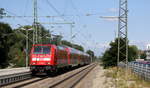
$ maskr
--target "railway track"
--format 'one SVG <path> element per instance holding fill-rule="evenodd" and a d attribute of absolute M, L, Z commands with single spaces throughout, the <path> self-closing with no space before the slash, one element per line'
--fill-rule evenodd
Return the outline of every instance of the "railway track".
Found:
<path fill-rule="evenodd" d="M 95 64 L 89 64 L 91 65 L 84 66 L 80 68 L 64 73 L 53 77 L 43 76 L 45 77 L 34 77 L 28 80 L 23 81 L 15 83 L 10 85 L 4 86 L 1 88 L 21 88 L 19 87 L 24 88 L 71 88 L 76 86 L 76 84 L 78 84 L 92 69 L 97 65 Z"/>
<path fill-rule="evenodd" d="M 97 65 L 92 65 L 90 66 L 89 66 L 76 73 L 71 75 L 67 77 L 62 80 L 60 80 L 60 81 L 56 83 L 51 85 L 51 86 L 48 87 L 51 88 L 71 88 L 75 87 L 87 74 Z"/>

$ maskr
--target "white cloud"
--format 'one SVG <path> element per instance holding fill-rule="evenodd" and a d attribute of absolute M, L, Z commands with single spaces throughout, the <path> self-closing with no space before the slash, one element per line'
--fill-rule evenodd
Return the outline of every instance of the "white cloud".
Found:
<path fill-rule="evenodd" d="M 118 12 L 118 8 L 109 8 L 108 12 L 109 11 L 110 12 L 117 13 Z"/>
<path fill-rule="evenodd" d="M 93 51 L 94 51 L 95 55 L 97 56 L 102 55 L 103 51 L 104 53 L 106 49 L 109 48 L 109 43 L 105 42 L 107 43 L 99 43 L 87 42 L 86 45 L 85 49 L 87 50 L 90 49 Z"/>
<path fill-rule="evenodd" d="M 107 21 L 118 21 L 118 18 L 110 18 L 108 19 L 104 19 Z"/>
<path fill-rule="evenodd" d="M 101 16 L 99 17 L 107 21 L 118 21 L 118 17 L 116 16 Z"/>
<path fill-rule="evenodd" d="M 138 49 L 146 50 L 146 47 L 149 43 L 150 45 L 150 41 L 136 41 L 138 40 L 134 41 L 136 40 L 131 40 L 129 44 L 131 45 L 135 45 L 139 48 Z"/>

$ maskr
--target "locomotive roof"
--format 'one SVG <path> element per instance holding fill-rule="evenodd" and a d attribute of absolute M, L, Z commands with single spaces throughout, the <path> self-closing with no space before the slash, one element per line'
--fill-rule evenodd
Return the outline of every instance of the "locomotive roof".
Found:
<path fill-rule="evenodd" d="M 61 46 L 57 46 L 60 47 L 69 48 L 70 49 L 72 53 L 76 53 L 84 55 L 89 56 L 88 54 L 84 52 L 71 47 L 67 46 L 63 46 L 65 45 Z"/>
<path fill-rule="evenodd" d="M 33 44 L 33 46 L 49 46 L 53 44 L 51 44 Z"/>
<path fill-rule="evenodd" d="M 54 45 L 59 49 L 63 49 L 67 48 L 71 50 L 72 53 L 75 53 L 84 55 L 89 56 L 88 54 L 84 52 L 71 47 L 63 45 L 59 46 L 61 45 L 58 46 Z M 52 44 L 35 44 L 32 46 L 50 46 L 54 44 Z"/>

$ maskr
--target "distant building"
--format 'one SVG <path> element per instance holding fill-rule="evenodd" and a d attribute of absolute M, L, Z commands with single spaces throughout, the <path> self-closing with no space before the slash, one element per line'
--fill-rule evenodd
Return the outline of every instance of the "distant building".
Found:
<path fill-rule="evenodd" d="M 149 60 L 150 60 L 150 44 L 148 44 L 146 48 L 146 59 Z"/>
<path fill-rule="evenodd" d="M 135 59 L 135 60 L 141 62 L 139 61 L 144 61 L 144 59 Z"/>

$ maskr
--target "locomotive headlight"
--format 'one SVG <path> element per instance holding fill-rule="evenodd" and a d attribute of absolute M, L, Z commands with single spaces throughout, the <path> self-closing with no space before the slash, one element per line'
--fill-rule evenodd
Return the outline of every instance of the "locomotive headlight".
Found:
<path fill-rule="evenodd" d="M 38 61 L 40 61 L 40 59 L 38 58 L 35 59 Z"/>
<path fill-rule="evenodd" d="M 37 58 L 32 58 L 32 61 L 36 61 Z"/>
<path fill-rule="evenodd" d="M 44 58 L 44 61 L 50 61 L 52 59 L 50 58 Z"/>
<path fill-rule="evenodd" d="M 37 58 L 32 58 L 32 61 L 39 61 L 41 59 Z"/>
<path fill-rule="evenodd" d="M 33 65 L 37 63 L 32 63 Z"/>

